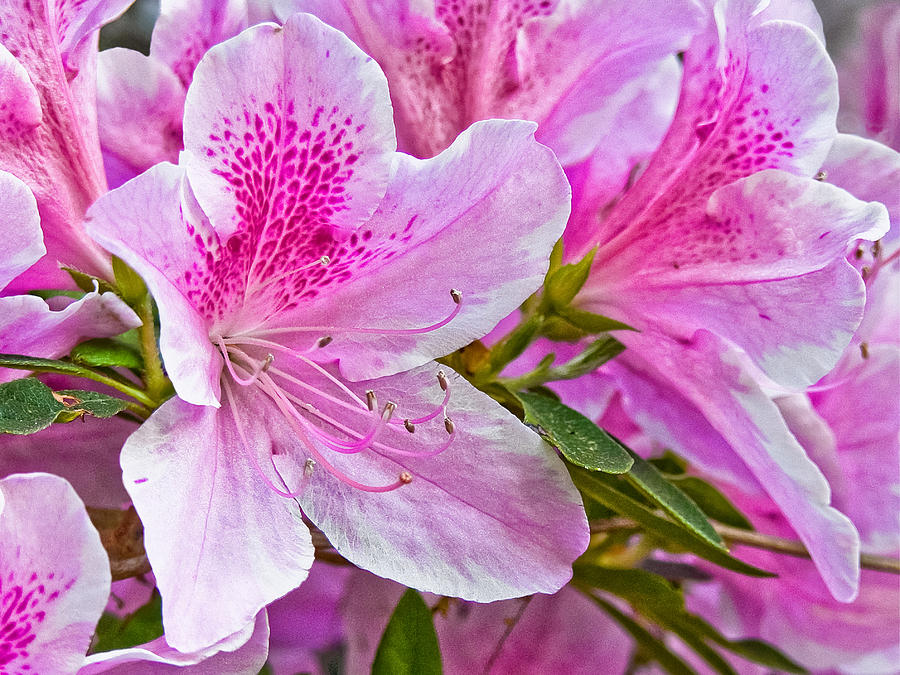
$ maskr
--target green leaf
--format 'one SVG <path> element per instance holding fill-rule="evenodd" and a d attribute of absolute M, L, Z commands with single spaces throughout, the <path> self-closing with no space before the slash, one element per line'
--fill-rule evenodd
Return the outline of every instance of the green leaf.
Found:
<path fill-rule="evenodd" d="M 577 487 L 587 499 L 594 500 L 606 507 L 620 514 L 631 518 L 643 526 L 648 534 L 653 536 L 669 546 L 675 545 L 679 550 L 689 551 L 724 568 L 750 576 L 759 577 L 772 577 L 776 575 L 746 563 L 732 556 L 724 550 L 710 543 L 692 530 L 659 515 L 643 504 L 619 490 L 615 483 L 619 478 L 571 467 L 570 472 Z"/>
<path fill-rule="evenodd" d="M 703 511 L 707 516 L 724 524 L 741 529 L 755 530 L 749 521 L 720 491 L 706 481 L 694 476 L 670 476 L 666 478 L 679 488 L 693 500 Z"/>
<path fill-rule="evenodd" d="M 378 647 L 371 671 L 373 675 L 440 675 L 442 671 L 440 650 L 434 626 L 431 612 L 418 593 L 412 589 L 408 589 L 401 598 L 389 621 Z"/>
<path fill-rule="evenodd" d="M 56 297 L 63 297 L 75 299 L 79 299 L 83 297 L 84 293 L 80 291 L 74 291 L 62 289 L 40 289 L 38 290 L 33 290 L 28 292 L 29 295 L 33 295 L 45 300 Z"/>
<path fill-rule="evenodd" d="M 800 673 L 805 672 L 802 668 L 766 643 L 755 640 L 729 640 L 703 619 L 687 611 L 681 590 L 659 576 L 640 569 L 614 569 L 597 565 L 577 563 L 575 567 L 575 577 L 577 585 L 600 589 L 617 596 L 628 602 L 636 611 L 665 629 L 674 633 L 693 649 L 717 672 L 723 675 L 734 675 L 735 671 L 719 653 L 708 645 L 707 641 L 713 642 L 749 660 L 787 672 Z"/>
<path fill-rule="evenodd" d="M 31 378 L 17 379 L 0 385 L 0 433 L 6 433 L 22 435 L 35 433 L 51 425 L 59 413 L 66 408 L 54 395 L 51 389 L 38 380 Z"/>
<path fill-rule="evenodd" d="M 595 247 L 586 256 L 576 263 L 561 266 L 549 276 L 545 283 L 545 299 L 552 308 L 561 308 L 569 305 L 587 280 L 597 250 Z"/>
<path fill-rule="evenodd" d="M 636 621 L 602 598 L 589 593 L 587 595 L 627 632 L 628 632 L 643 651 L 646 656 L 655 661 L 667 672 L 673 675 L 695 675 L 695 671 L 684 661 L 674 653 L 659 639 L 655 637 Z"/>
<path fill-rule="evenodd" d="M 540 427 L 545 438 L 558 449 L 572 463 L 591 470 L 609 473 L 625 473 L 632 465 L 633 461 L 627 450 L 593 422 L 576 411 L 555 400 L 536 394 L 523 393 L 518 396 L 526 411 L 526 420 Z"/>
<path fill-rule="evenodd" d="M 727 550 L 724 542 L 712 526 L 704 513 L 690 497 L 668 480 L 652 465 L 632 451 L 621 446 L 632 456 L 634 463 L 627 475 L 630 482 L 678 521 L 714 546 Z"/>
<path fill-rule="evenodd" d="M 564 307 L 556 308 L 556 312 L 574 326 L 588 333 L 594 334 L 606 332 L 612 330 L 636 330 L 627 324 L 611 318 L 584 310 L 579 309 L 569 306 Z"/>
<path fill-rule="evenodd" d="M 538 315 L 533 315 L 521 323 L 511 332 L 494 345 L 490 351 L 489 361 L 490 365 L 489 372 L 498 372 L 509 363 L 522 354 L 534 338 L 540 326 L 541 319 Z"/>
<path fill-rule="evenodd" d="M 73 362 L 91 367 L 123 367 L 139 371 L 143 366 L 143 360 L 141 355 L 138 351 L 118 340 L 105 338 L 89 340 L 78 345 L 73 349 L 70 355 Z"/>
<path fill-rule="evenodd" d="M 133 613 L 123 618 L 109 612 L 104 612 L 98 623 L 95 636 L 96 641 L 90 653 L 103 652 L 137 646 L 153 640 L 163 635 L 162 614 L 162 605 L 161 596 L 155 589 L 149 602 L 138 609 Z"/>
<path fill-rule="evenodd" d="M 63 396 L 66 407 L 65 412 L 79 417 L 85 414 L 100 418 L 109 418 L 124 410 L 127 406 L 125 401 L 99 392 L 80 390 L 61 390 L 56 393 Z"/>

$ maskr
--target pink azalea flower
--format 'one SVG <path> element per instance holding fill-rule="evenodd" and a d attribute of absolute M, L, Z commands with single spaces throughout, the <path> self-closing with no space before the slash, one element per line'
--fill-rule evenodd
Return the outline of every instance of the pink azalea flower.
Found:
<path fill-rule="evenodd" d="M 54 358 L 65 355 L 78 343 L 89 338 L 115 335 L 140 325 L 140 321 L 131 309 L 112 293 L 90 292 L 78 300 L 53 308 L 41 298 L 31 295 L 7 295 L 7 289 L 45 253 L 38 209 L 34 196 L 25 183 L 9 173 L 0 171 L 0 201 L 3 211 L 0 215 L 0 235 L 6 246 L 0 258 L 0 353 L 25 354 L 32 356 Z M 19 371 L 0 368 L 0 383 L 25 375 Z"/>
<path fill-rule="evenodd" d="M 197 67 L 186 101 L 183 166 L 159 165 L 104 197 L 91 212 L 90 233 L 142 274 L 160 307 L 162 355 L 179 397 L 164 404 L 126 443 L 122 459 L 126 486 L 146 527 L 146 547 L 163 596 L 166 631 L 173 647 L 189 650 L 221 640 L 248 622 L 262 607 L 304 581 L 313 552 L 299 509 L 326 533 L 338 552 L 359 566 L 426 590 L 484 601 L 560 588 L 571 575 L 571 563 L 587 546 L 587 530 L 581 502 L 560 461 L 531 431 L 453 372 L 430 361 L 483 335 L 539 286 L 568 213 L 568 187 L 553 153 L 533 140 L 533 123 L 492 121 L 473 125 L 443 154 L 427 162 L 396 153 L 387 84 L 378 66 L 339 33 L 307 15 L 297 15 L 281 27 L 259 25 L 212 49 Z"/>
<path fill-rule="evenodd" d="M 249 25 L 247 0 L 166 0 L 160 4 L 160 13 L 153 31 L 149 56 L 121 47 L 100 52 L 98 63 L 98 113 L 99 135 L 108 181 L 115 188 L 160 161 L 176 161 L 182 147 L 182 122 L 185 96 L 197 63 L 210 47 L 237 34 Z"/>
<path fill-rule="evenodd" d="M 0 480 L 0 616 L 4 617 L 0 637 L 0 669 L 5 673 L 38 673 L 49 675 L 76 673 L 87 675 L 103 672 L 135 673 L 156 673 L 174 671 L 177 666 L 189 666 L 187 673 L 227 673 L 235 675 L 257 671 L 266 660 L 268 627 L 264 611 L 244 632 L 244 646 L 230 652 L 218 654 L 212 649 L 192 654 L 180 654 L 171 649 L 163 638 L 139 647 L 85 656 L 110 590 L 110 573 L 107 555 L 78 495 L 64 479 L 44 473 L 10 475 Z"/>
<path fill-rule="evenodd" d="M 835 596 L 847 601 L 854 596 L 857 576 L 857 535 L 849 520 L 830 506 L 830 486 L 785 425 L 776 407 L 756 382 L 757 375 L 799 391 L 822 377 L 836 362 L 860 321 L 865 297 L 863 282 L 843 255 L 856 239 L 876 240 L 886 232 L 888 218 L 882 205 L 860 202 L 836 187 L 813 180 L 835 140 L 836 78 L 821 41 L 811 29 L 792 21 L 769 21 L 779 15 L 753 14 L 756 2 L 721 3 L 715 20 L 685 54 L 685 75 L 679 109 L 663 143 L 634 187 L 625 194 L 599 228 L 590 221 L 574 221 L 568 227 L 584 230 L 583 246 L 569 252 L 576 259 L 598 245 L 591 277 L 576 301 L 581 308 L 618 318 L 641 330 L 617 335 L 629 349 L 606 369 L 624 391 L 627 412 L 656 437 L 691 439 L 675 448 L 705 470 L 755 477 L 796 528 Z"/>
<path fill-rule="evenodd" d="M 0 5 L 0 167 L 23 180 L 34 193 L 41 215 L 48 255 L 25 275 L 16 289 L 63 287 L 72 282 L 57 269 L 57 260 L 98 276 L 111 277 L 109 258 L 83 233 L 82 220 L 87 207 L 106 190 L 96 128 L 95 90 L 96 45 L 99 28 L 122 12 L 132 0 L 88 0 L 76 3 L 14 1 Z"/>

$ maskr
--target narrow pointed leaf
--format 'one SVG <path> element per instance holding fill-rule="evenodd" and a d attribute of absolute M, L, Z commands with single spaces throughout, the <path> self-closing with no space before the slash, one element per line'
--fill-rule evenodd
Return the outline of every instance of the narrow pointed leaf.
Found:
<path fill-rule="evenodd" d="M 59 390 L 56 395 L 63 397 L 63 402 L 66 407 L 64 412 L 80 417 L 86 414 L 100 418 L 109 418 L 124 410 L 127 406 L 125 401 L 99 392 L 82 390 Z"/>
<path fill-rule="evenodd" d="M 709 543 L 722 549 L 727 550 L 724 542 L 712 526 L 704 513 L 688 495 L 669 481 L 652 465 L 632 451 L 621 446 L 632 456 L 634 463 L 626 476 L 632 484 L 674 518 Z"/>
<path fill-rule="evenodd" d="M 709 483 L 695 476 L 670 476 L 665 476 L 670 483 L 678 487 L 694 501 L 703 511 L 709 517 L 724 524 L 741 529 L 754 530 L 753 526 L 747 519 L 722 493 Z"/>
<path fill-rule="evenodd" d="M 73 348 L 70 356 L 75 363 L 93 367 L 123 367 L 136 370 L 143 368 L 143 360 L 139 352 L 119 340 L 101 338 L 86 341 Z"/>
<path fill-rule="evenodd" d="M 408 589 L 401 598 L 389 621 L 377 650 L 371 671 L 373 675 L 440 675 L 442 671 L 440 650 L 431 612 L 419 594 L 414 589 Z"/>
<path fill-rule="evenodd" d="M 576 411 L 555 400 L 536 394 L 523 393 L 518 395 L 526 411 L 526 420 L 540 427 L 545 438 L 558 449 L 572 463 L 591 470 L 609 473 L 624 473 L 632 466 L 633 461 L 627 450 L 593 422 Z"/>

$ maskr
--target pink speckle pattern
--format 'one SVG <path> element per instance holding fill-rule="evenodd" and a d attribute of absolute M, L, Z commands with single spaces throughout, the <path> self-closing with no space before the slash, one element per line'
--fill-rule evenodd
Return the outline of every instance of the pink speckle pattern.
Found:
<path fill-rule="evenodd" d="M 769 168 L 788 168 L 794 155 L 793 128 L 801 121 L 797 117 L 786 123 L 770 105 L 781 83 L 757 82 L 746 65 L 747 60 L 730 52 L 722 74 L 726 86 L 718 75 L 705 75 L 706 84 L 698 89 L 701 93 L 694 103 L 693 126 L 698 145 L 691 160 L 667 188 L 631 227 L 630 245 L 663 250 L 668 258 L 663 264 L 674 269 L 711 262 L 735 262 L 746 259 L 748 248 L 747 243 L 752 237 L 752 214 L 719 220 L 710 217 L 705 213 L 708 200 L 714 191 L 737 180 Z M 704 58 L 689 64 L 685 77 L 702 79 L 710 61 L 715 59 L 714 47 L 710 47 Z M 653 242 L 667 241 L 663 249 Z M 766 244 L 753 238 L 754 246 Z M 784 250 L 766 253 L 784 254 Z"/>
<path fill-rule="evenodd" d="M 374 241 L 373 232 L 364 228 L 352 233 L 334 225 L 331 216 L 347 209 L 352 197 L 345 188 L 360 157 L 355 150 L 355 139 L 365 128 L 335 106 L 317 106 L 308 128 L 299 128 L 293 102 L 252 102 L 238 119 L 225 118 L 213 128 L 201 152 L 218 163 L 212 171 L 227 181 L 236 201 L 237 230 L 222 243 L 211 229 L 187 225 L 200 255 L 190 269 L 186 270 L 180 285 L 200 313 L 215 324 L 245 308 L 259 320 L 296 307 L 301 302 L 315 298 L 325 287 L 346 281 L 376 260 L 393 258 L 401 244 L 409 240 L 413 218 L 403 230 Z M 325 255 L 331 260 L 327 265 L 316 264 Z"/>
<path fill-rule="evenodd" d="M 44 574 L 33 573 L 26 579 L 17 579 L 13 571 L 0 578 L 0 675 L 38 675 L 30 663 L 30 649 L 40 625 L 45 620 L 47 607 L 57 601 L 75 583 L 74 579 L 66 581 L 60 579 L 52 572 Z"/>
<path fill-rule="evenodd" d="M 415 34 L 402 57 L 397 60 L 406 95 L 396 98 L 395 104 L 405 109 L 404 114 L 418 130 L 410 140 L 413 153 L 419 156 L 432 156 L 445 149 L 462 130 L 481 117 L 472 108 L 475 103 L 482 105 L 487 102 L 469 100 L 473 93 L 481 91 L 481 78 L 500 78 L 502 82 L 496 83 L 498 91 L 490 91 L 489 96 L 505 95 L 517 85 L 508 75 L 507 60 L 514 47 L 517 32 L 529 19 L 552 14 L 556 5 L 556 0 L 514 0 L 510 2 L 492 3 L 481 0 L 439 0 L 435 5 L 436 24 L 430 32 L 419 26 L 405 26 L 406 30 Z M 481 50 L 489 44 L 492 48 L 486 60 Z M 391 54 L 391 63 L 397 55 Z"/>

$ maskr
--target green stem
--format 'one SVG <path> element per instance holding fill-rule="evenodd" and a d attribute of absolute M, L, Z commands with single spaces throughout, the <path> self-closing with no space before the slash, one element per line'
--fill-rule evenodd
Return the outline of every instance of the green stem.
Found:
<path fill-rule="evenodd" d="M 135 308 L 136 312 L 143 323 L 138 329 L 144 364 L 143 376 L 146 393 L 151 401 L 150 408 L 156 408 L 162 400 L 167 386 L 167 379 L 164 373 L 156 338 L 152 301 L 149 294 L 145 294 Z"/>

